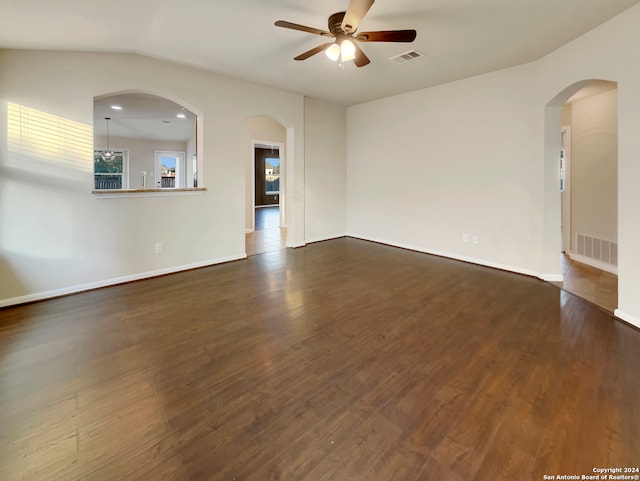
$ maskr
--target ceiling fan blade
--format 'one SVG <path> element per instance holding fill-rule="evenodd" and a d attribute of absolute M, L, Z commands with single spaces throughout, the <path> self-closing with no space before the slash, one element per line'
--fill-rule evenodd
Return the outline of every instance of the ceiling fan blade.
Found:
<path fill-rule="evenodd" d="M 275 26 L 296 30 L 306 32 L 323 36 L 334 37 L 330 32 L 312 27 L 310 27 L 293 23 L 287 21 L 279 20 L 274 23 Z"/>
<path fill-rule="evenodd" d="M 354 33 L 361 21 L 373 4 L 375 0 L 352 0 L 344 16 L 341 26 L 342 30 L 346 33 Z"/>
<path fill-rule="evenodd" d="M 329 42 L 320 45 L 299 55 L 294 58 L 294 60 L 301 61 L 299 60 L 304 60 L 316 54 L 321 52 L 334 43 L 335 42 Z"/>
<path fill-rule="evenodd" d="M 358 45 L 354 41 L 355 50 L 356 48 L 354 63 L 357 67 L 362 67 L 368 65 L 370 62 L 370 60 Z"/>
<path fill-rule="evenodd" d="M 415 40 L 417 34 L 415 30 L 393 30 L 391 31 L 383 31 L 363 32 L 358 34 L 353 37 L 360 41 L 369 42 L 411 42 Z"/>

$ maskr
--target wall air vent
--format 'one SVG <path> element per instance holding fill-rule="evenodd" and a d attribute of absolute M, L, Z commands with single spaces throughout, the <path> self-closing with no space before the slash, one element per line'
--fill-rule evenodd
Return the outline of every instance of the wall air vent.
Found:
<path fill-rule="evenodd" d="M 390 58 L 390 60 L 396 63 L 405 63 L 413 61 L 424 56 L 423 54 L 415 50 L 411 50 L 409 51 Z"/>
<path fill-rule="evenodd" d="M 578 233 L 576 241 L 577 247 L 577 254 L 583 256 L 614 266 L 618 266 L 618 246 L 617 242 L 606 240 L 583 234 Z"/>

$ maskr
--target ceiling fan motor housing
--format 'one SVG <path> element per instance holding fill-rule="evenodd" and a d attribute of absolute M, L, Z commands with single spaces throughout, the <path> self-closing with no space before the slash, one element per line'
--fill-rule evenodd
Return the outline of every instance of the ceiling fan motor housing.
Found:
<path fill-rule="evenodd" d="M 346 12 L 337 12 L 330 16 L 328 20 L 328 28 L 331 33 L 337 38 L 343 37 L 347 35 L 342 29 L 341 25 Z"/>

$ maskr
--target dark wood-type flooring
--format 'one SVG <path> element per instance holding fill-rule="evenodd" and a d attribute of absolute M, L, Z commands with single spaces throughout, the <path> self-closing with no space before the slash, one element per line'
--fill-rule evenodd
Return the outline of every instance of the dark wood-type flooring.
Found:
<path fill-rule="evenodd" d="M 0 480 L 27 480 L 162 480 L 289 481 L 542 480 L 544 475 L 590 475 L 594 467 L 623 467 L 640 465 L 640 333 L 578 297 L 536 279 L 345 237 L 296 249 L 279 250 L 240 261 L 46 301 L 0 310 Z"/>
<path fill-rule="evenodd" d="M 280 226 L 280 216 L 279 205 L 257 207 L 254 209 L 255 227 L 255 231 L 279 228 Z"/>

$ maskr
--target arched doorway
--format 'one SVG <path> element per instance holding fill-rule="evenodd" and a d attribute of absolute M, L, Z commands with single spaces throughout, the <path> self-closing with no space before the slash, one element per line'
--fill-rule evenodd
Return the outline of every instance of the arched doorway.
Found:
<path fill-rule="evenodd" d="M 248 119 L 247 124 L 250 140 L 250 153 L 246 168 L 245 249 L 248 256 L 282 249 L 286 247 L 287 239 L 287 215 L 286 210 L 288 194 L 286 179 L 287 164 L 286 160 L 287 128 L 269 116 L 256 116 Z"/>
<path fill-rule="evenodd" d="M 545 148 L 547 173 L 545 186 L 548 204 L 559 210 L 555 213 L 547 211 L 544 216 L 555 218 L 559 221 L 561 245 L 557 252 L 562 251 L 561 258 L 562 288 L 613 312 L 617 305 L 617 83 L 601 80 L 589 80 L 574 84 L 556 96 L 547 106 L 546 144 Z M 557 174 L 559 168 L 560 174 L 557 180 L 556 192 L 560 192 L 559 205 L 548 198 L 554 194 L 549 183 L 554 169 Z M 556 158 L 552 161 L 549 157 L 553 152 L 557 142 Z M 560 124 L 553 139 L 553 130 L 556 124 Z"/>

